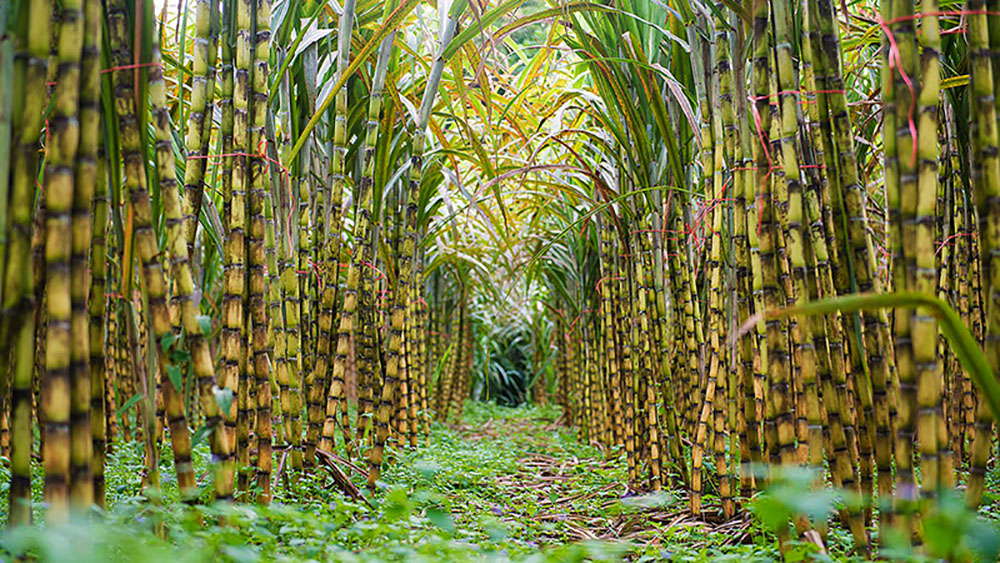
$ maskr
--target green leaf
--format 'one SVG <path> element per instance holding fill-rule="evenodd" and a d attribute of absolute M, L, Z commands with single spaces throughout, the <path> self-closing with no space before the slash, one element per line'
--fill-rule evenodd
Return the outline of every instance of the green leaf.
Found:
<path fill-rule="evenodd" d="M 387 521 L 394 522 L 400 520 L 409 516 L 413 507 L 407 495 L 406 489 L 402 487 L 395 487 L 390 490 L 386 496 L 384 507 L 384 511 Z"/>
<path fill-rule="evenodd" d="M 301 132 L 288 155 L 283 159 L 285 166 L 290 166 L 296 157 L 312 131 L 325 114 L 340 88 L 344 87 L 348 80 L 366 61 L 368 57 L 389 33 L 395 31 L 405 18 L 419 4 L 419 0 L 405 0 L 392 13 L 388 15 L 380 26 L 354 58 L 346 70 L 329 91 L 326 97 L 316 110 Z"/>
<path fill-rule="evenodd" d="M 435 526 L 449 533 L 453 533 L 455 530 L 455 526 L 449 513 L 435 507 L 431 507 L 426 510 L 426 518 Z"/>
<path fill-rule="evenodd" d="M 772 530 L 776 530 L 785 525 L 790 521 L 792 514 L 788 507 L 777 499 L 770 495 L 762 495 L 757 502 L 753 503 L 753 511 L 765 526 Z"/>
<path fill-rule="evenodd" d="M 674 501 L 673 495 L 666 491 L 660 491 L 639 496 L 626 498 L 621 501 L 624 506 L 636 509 L 659 509 L 669 507 Z"/>
<path fill-rule="evenodd" d="M 526 0 L 509 0 L 481 16 L 475 25 L 470 25 L 458 35 L 454 37 L 447 47 L 443 50 L 440 56 L 443 60 L 447 61 L 452 57 L 469 41 L 478 35 L 506 14 L 518 8 Z"/>
<path fill-rule="evenodd" d="M 213 429 L 206 425 L 199 428 L 191 437 L 191 448 L 197 447 L 211 432 Z"/>
<path fill-rule="evenodd" d="M 182 371 L 178 366 L 174 365 L 168 365 L 166 368 L 168 376 L 174 387 L 178 392 L 182 392 Z"/>
<path fill-rule="evenodd" d="M 116 410 L 116 416 L 120 416 L 119 417 L 129 409 L 134 406 L 143 398 L 143 394 L 137 393 L 131 397 L 121 406 Z"/>
<path fill-rule="evenodd" d="M 555 8 L 544 9 L 534 13 L 523 16 L 505 25 L 497 31 L 492 40 L 496 42 L 519 29 L 543 20 L 555 18 L 575 12 L 601 12 L 622 13 L 610 6 L 594 3 L 580 3 L 561 5 Z M 454 54 L 461 45 L 452 46 L 459 39 L 464 37 L 470 29 L 475 29 L 470 27 L 450 44 L 446 53 Z M 484 15 L 484 20 L 492 14 Z M 625 13 L 624 15 L 632 16 L 632 14 Z M 502 6 L 497 8 L 498 11 Z"/>
<path fill-rule="evenodd" d="M 425 480 L 432 481 L 436 475 L 442 471 L 442 467 L 437 463 L 433 461 L 420 461 L 415 464 L 414 468 Z"/>
<path fill-rule="evenodd" d="M 504 541 L 509 535 L 508 531 L 502 522 L 492 519 L 488 519 L 484 528 L 484 530 L 491 541 L 498 543 Z"/>
<path fill-rule="evenodd" d="M 967 541 L 971 548 L 979 557 L 982 561 L 995 561 L 1000 553 L 1000 535 L 994 527 L 980 520 L 973 520 L 966 531 Z"/>
<path fill-rule="evenodd" d="M 213 389 L 213 395 L 222 413 L 228 413 L 231 407 L 233 399 L 233 393 L 231 389 L 227 388 L 220 388 L 216 386 Z"/>
<path fill-rule="evenodd" d="M 202 330 L 203 335 L 207 336 L 211 333 L 212 327 L 212 321 L 210 316 L 204 315 L 197 315 L 196 318 L 197 321 Z"/>
<path fill-rule="evenodd" d="M 175 342 L 174 346 L 170 351 L 168 355 L 171 364 L 178 365 L 187 364 L 190 360 L 191 356 L 189 351 L 181 347 L 183 344 L 184 335 L 182 334 Z"/>
<path fill-rule="evenodd" d="M 168 352 L 174 343 L 178 340 L 178 336 L 172 332 L 169 332 L 162 337 L 161 342 L 161 348 L 164 353 Z"/>

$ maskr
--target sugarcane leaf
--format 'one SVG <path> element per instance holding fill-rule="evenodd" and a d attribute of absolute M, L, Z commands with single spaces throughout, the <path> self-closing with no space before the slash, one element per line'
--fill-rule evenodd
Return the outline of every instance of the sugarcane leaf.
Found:
<path fill-rule="evenodd" d="M 216 402 L 220 408 L 222 413 L 229 413 L 233 399 L 233 393 L 231 389 L 227 388 L 219 388 L 218 386 L 214 386 L 212 391 Z"/>
<path fill-rule="evenodd" d="M 182 347 L 184 335 L 182 333 L 175 347 L 170 351 L 168 356 L 172 364 L 183 364 L 190 361 L 190 352 L 186 349 Z"/>
<path fill-rule="evenodd" d="M 904 307 L 911 308 L 921 307 L 938 320 L 939 327 L 958 359 L 982 394 L 994 416 L 1000 418 L 1000 385 L 997 381 L 996 376 L 974 337 L 959 315 L 946 303 L 937 297 L 913 292 L 898 292 L 883 294 L 856 294 L 813 302 L 801 306 L 769 311 L 764 315 L 769 318 L 783 318 L 795 315 L 816 315 L 837 312 L 855 312 L 861 310 Z"/>
<path fill-rule="evenodd" d="M 286 167 L 290 166 L 315 127 L 325 115 L 336 94 L 347 82 L 350 77 L 364 64 L 369 56 L 388 34 L 396 30 L 409 13 L 418 6 L 421 0 L 404 0 L 395 10 L 386 17 L 379 28 L 371 36 L 368 41 L 357 54 L 344 73 L 337 80 L 326 95 L 322 102 L 315 110 L 290 151 L 283 159 Z"/>
<path fill-rule="evenodd" d="M 131 397 L 121 406 L 116 410 L 116 416 L 121 416 L 127 411 L 138 403 L 143 397 L 143 393 L 137 393 Z"/>
<path fill-rule="evenodd" d="M 479 35 L 488 27 L 513 10 L 517 9 L 526 0 L 509 0 L 490 11 L 482 15 L 478 20 L 476 25 L 471 25 L 454 37 L 448 45 L 442 52 L 440 56 L 446 61 L 452 58 L 464 45 L 475 37 Z"/>
<path fill-rule="evenodd" d="M 284 22 L 286 17 L 289 12 L 291 1 L 279 1 L 274 3 L 271 12 L 270 30 L 279 30 Z"/>
<path fill-rule="evenodd" d="M 276 85 L 280 83 L 286 73 L 289 66 L 296 57 L 292 56 L 285 56 L 277 73 L 269 78 L 271 86 L 269 89 L 268 104 L 271 104 L 280 89 Z M 297 56 L 299 43 L 304 40 L 308 34 L 306 33 L 299 33 L 287 50 L 293 51 Z M 306 24 L 306 29 L 312 29 L 312 24 L 323 11 L 317 8 Z"/>
<path fill-rule="evenodd" d="M 667 69 L 658 64 L 653 64 L 652 66 L 664 74 L 666 84 L 688 121 L 690 127 L 695 136 L 695 144 L 701 145 L 700 128 L 697 122 L 694 111 L 686 94 L 685 93 L 681 84 Z"/>
<path fill-rule="evenodd" d="M 302 58 L 302 69 L 309 109 L 315 106 L 317 95 L 318 61 L 318 50 L 315 44 L 310 44 L 304 51 Z"/>
<path fill-rule="evenodd" d="M 182 372 L 179 366 L 173 365 L 167 365 L 166 368 L 167 374 L 170 380 L 178 392 L 182 392 Z"/>
<path fill-rule="evenodd" d="M 453 348 L 455 343 L 449 343 L 448 347 L 445 350 L 437 364 L 434 372 L 433 381 L 438 382 L 440 381 L 440 375 L 444 368 L 447 364 Z"/>
<path fill-rule="evenodd" d="M 745 22 L 749 23 L 753 20 L 750 15 L 739 3 L 732 0 L 720 0 L 721 4 L 735 13 Z M 728 21 L 728 20 L 719 8 L 713 1 L 706 4 L 710 10 L 722 21 Z"/>
<path fill-rule="evenodd" d="M 206 425 L 199 428 L 192 434 L 191 439 L 191 447 L 194 448 L 198 446 L 211 432 L 213 429 Z"/>
<path fill-rule="evenodd" d="M 621 13 L 610 6 L 593 3 L 576 3 L 542 10 L 519 18 L 497 30 L 493 38 L 494 41 L 503 38 L 517 30 L 533 23 L 571 13 L 584 11 L 591 12 L 612 12 Z"/>
<path fill-rule="evenodd" d="M 211 333 L 212 327 L 212 321 L 210 316 L 206 315 L 197 315 L 196 319 L 202 331 L 203 335 L 207 336 Z"/>
<path fill-rule="evenodd" d="M 969 75 L 967 74 L 957 76 L 949 77 L 942 80 L 941 85 L 941 89 L 946 89 L 967 86 L 969 82 Z"/>
<path fill-rule="evenodd" d="M 295 49 L 293 56 L 298 56 L 307 48 L 313 45 L 325 37 L 335 32 L 336 30 L 332 28 L 326 28 L 320 29 L 313 26 L 308 29 Z"/>
<path fill-rule="evenodd" d="M 160 342 L 162 350 L 165 353 L 169 352 L 170 349 L 173 345 L 179 338 L 179 336 L 173 332 L 169 332 L 162 337 Z"/>

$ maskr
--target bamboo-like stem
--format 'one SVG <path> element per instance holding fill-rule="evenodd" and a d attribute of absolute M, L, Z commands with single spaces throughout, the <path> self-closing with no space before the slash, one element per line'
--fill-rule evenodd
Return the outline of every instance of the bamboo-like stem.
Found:
<path fill-rule="evenodd" d="M 184 229 L 188 257 L 195 256 L 195 243 L 200 209 L 204 191 L 203 184 L 207 162 L 204 150 L 211 136 L 212 119 L 210 110 L 215 89 L 214 78 L 214 66 L 216 45 L 211 36 L 214 26 L 213 13 L 216 9 L 217 0 L 195 0 L 194 23 L 195 36 L 193 45 L 191 94 L 185 143 L 188 159 L 185 166 L 183 203 Z"/>
<path fill-rule="evenodd" d="M 647 443 L 649 447 L 648 461 L 650 469 L 650 487 L 654 490 L 660 490 L 663 485 L 661 458 L 662 445 L 659 430 L 660 424 L 657 410 L 659 406 L 655 391 L 653 361 L 653 340 L 655 336 L 651 310 L 655 305 L 655 301 L 649 299 L 653 289 L 652 267 L 644 257 L 652 258 L 652 250 L 648 234 L 638 232 L 637 237 L 639 242 L 640 258 L 636 262 L 636 278 L 640 283 L 638 295 L 638 319 L 637 327 L 642 352 L 641 361 L 641 377 L 645 384 L 645 422 L 648 430 Z M 596 414 L 594 406 L 595 400 L 591 395 L 591 389 L 597 385 L 592 377 L 585 390 L 585 411 L 590 415 Z M 589 352 L 594 347 L 588 331 L 585 343 Z M 590 421 L 595 428 L 593 434 L 598 435 L 597 422 Z M 590 359 L 588 353 L 588 365 L 596 364 L 596 359 Z M 588 329 L 592 323 L 587 323 Z"/>
<path fill-rule="evenodd" d="M 817 93 L 818 104 L 828 104 L 837 155 L 836 167 L 838 186 L 831 186 L 833 200 L 841 202 L 834 206 L 834 213 L 842 218 L 834 232 L 843 231 L 846 235 L 841 243 L 849 275 L 838 279 L 838 291 L 861 292 L 881 292 L 881 282 L 876 273 L 873 245 L 869 230 L 864 188 L 859 180 L 858 167 L 844 87 L 839 40 L 832 1 L 817 0 L 817 13 L 820 29 L 820 46 L 818 62 L 824 68 L 826 77 L 825 92 Z M 860 462 L 859 474 L 862 495 L 873 495 L 871 453 L 874 446 L 880 479 L 878 494 L 885 499 L 892 493 L 891 454 L 887 393 L 889 366 L 885 351 L 888 344 L 888 327 L 885 314 L 862 311 L 859 319 L 861 326 L 854 330 L 862 336 L 851 343 L 851 373 L 855 375 L 855 391 L 860 407 L 857 420 L 857 433 Z M 883 128 L 894 128 L 895 111 L 883 113 Z M 886 176 L 895 174 L 894 161 L 887 161 Z M 864 369 L 862 353 L 867 357 L 867 370 Z M 890 146 L 886 144 L 886 153 L 890 153 Z M 865 517 L 871 519 L 870 508 Z"/>
<path fill-rule="evenodd" d="M 842 218 L 842 213 L 831 210 L 829 182 L 840 182 L 835 172 L 838 164 L 833 156 L 833 136 L 826 95 L 814 95 L 815 103 L 807 105 L 812 128 L 813 149 L 822 174 L 812 174 L 814 185 L 806 194 L 806 208 L 810 223 L 814 225 L 822 218 L 824 229 L 810 228 L 817 281 L 816 295 L 837 295 L 834 271 L 847 270 L 840 267 L 836 236 L 831 236 L 835 230 L 834 217 Z M 860 494 L 855 465 L 849 450 L 855 439 L 853 420 L 847 390 L 847 376 L 844 353 L 843 319 L 840 314 L 826 316 L 825 334 L 821 325 L 816 324 L 816 333 L 823 336 L 814 339 L 821 354 L 826 353 L 826 374 L 821 373 L 822 396 L 830 440 L 827 450 L 827 458 L 834 484 Z M 820 28 L 815 0 L 806 0 L 803 4 L 803 11 L 810 30 L 804 40 L 804 57 L 812 66 L 813 72 L 805 77 L 806 91 L 827 90 L 827 71 L 824 60 L 820 55 Z M 847 509 L 841 512 L 842 519 L 851 530 L 855 545 L 859 550 L 867 551 L 867 534 L 857 505 L 849 504 Z"/>
<path fill-rule="evenodd" d="M 72 335 L 73 295 L 80 311 L 85 304 L 85 290 L 77 283 L 74 291 L 71 272 L 71 255 L 80 237 L 73 237 L 71 213 L 75 197 L 75 166 L 81 126 L 78 116 L 80 91 L 80 68 L 84 26 L 83 1 L 71 0 L 62 3 L 58 28 L 60 38 L 55 59 L 58 67 L 48 128 L 51 145 L 47 146 L 44 179 L 45 202 L 44 229 L 46 327 L 43 377 L 40 388 L 41 408 L 45 421 L 42 454 L 45 471 L 44 499 L 49 505 L 46 521 L 52 525 L 67 521 L 70 509 L 69 482 L 73 482 L 74 510 L 81 508 L 81 503 L 93 498 L 89 472 L 90 425 L 71 430 L 71 410 L 81 405 L 82 392 L 87 391 L 80 415 L 89 413 L 89 371 L 85 382 L 80 377 L 89 355 L 79 335 Z M 89 422 L 85 415 L 80 417 L 79 422 Z"/>
<path fill-rule="evenodd" d="M 321 318 L 319 322 L 318 354 L 315 367 L 316 377 L 323 379 L 329 370 L 329 389 L 323 389 L 326 396 L 325 416 L 320 433 L 319 415 L 324 412 L 322 408 L 323 394 L 311 395 L 309 409 L 310 413 L 308 444 L 325 451 L 332 451 L 335 444 L 336 425 L 347 409 L 345 384 L 344 380 L 352 326 L 343 324 L 348 321 L 346 312 L 350 307 L 353 313 L 357 306 L 359 275 L 357 271 L 353 281 L 349 272 L 340 314 L 334 360 L 331 364 L 328 360 L 329 349 L 333 346 L 331 336 L 336 298 L 335 286 L 339 277 L 339 264 L 341 240 L 339 231 L 342 220 L 341 204 L 344 186 L 347 133 L 348 94 L 346 87 L 337 91 L 335 103 L 334 148 L 332 169 L 333 183 L 331 194 L 332 217 L 330 226 L 328 259 L 332 261 L 332 276 L 328 280 L 321 311 Z M 348 68 L 351 43 L 350 38 L 354 24 L 354 0 L 345 0 L 343 12 L 340 22 L 338 41 L 337 78 L 341 81 Z M 348 332 L 347 338 L 342 337 L 341 331 L 346 328 Z M 306 460 L 312 458 L 307 448 Z"/>
<path fill-rule="evenodd" d="M 939 156 L 938 151 L 938 115 L 941 73 L 940 58 L 940 41 L 937 0 L 922 0 L 921 11 L 928 15 L 922 18 L 919 38 L 922 68 L 918 101 L 917 178 L 915 205 L 915 231 L 914 265 L 915 289 L 924 294 L 935 295 L 937 280 L 935 248 L 936 206 L 938 191 Z M 917 308 L 912 323 L 913 352 L 917 384 L 917 433 L 920 455 L 921 496 L 925 501 L 935 497 L 942 480 L 939 452 L 939 419 L 943 415 L 941 399 L 941 376 L 937 354 L 938 325 L 929 309 Z M 921 513 L 930 508 L 924 502 Z"/>
<path fill-rule="evenodd" d="M 458 19 L 465 7 L 465 0 L 457 0 L 445 18 L 439 41 L 439 51 L 429 76 L 419 112 L 417 127 L 412 143 L 410 165 L 410 179 L 407 191 L 407 204 L 403 237 L 398 260 L 399 264 L 390 319 L 389 339 L 385 377 L 381 395 L 381 402 L 376 429 L 375 442 L 369 457 L 368 488 L 373 489 L 380 475 L 383 458 L 383 448 L 388 435 L 389 410 L 395 391 L 395 379 L 398 374 L 398 364 L 402 344 L 405 308 L 409 298 L 410 281 L 413 276 L 413 262 L 418 245 L 417 216 L 417 207 L 423 163 L 424 137 L 444 66 L 442 53 L 454 35 Z"/>
<path fill-rule="evenodd" d="M 35 342 L 35 283 L 43 281 L 34 275 L 30 260 L 32 216 L 38 158 L 38 146 L 46 100 L 40 95 L 21 95 L 12 100 L 13 131 L 11 173 L 8 201 L 8 228 L 0 316 L 0 353 L 5 357 L 13 349 L 11 421 L 11 488 L 8 526 L 31 524 L 31 458 L 33 437 L 32 394 Z M 14 48 L 19 55 L 15 62 L 14 75 L 23 79 L 23 92 L 41 92 L 45 89 L 52 8 L 51 2 L 40 0 L 22 5 L 23 18 L 14 40 Z"/>
<path fill-rule="evenodd" d="M 72 340 L 71 363 L 71 457 L 70 484 L 71 506 L 76 513 L 88 511 L 96 498 L 92 465 L 94 460 L 94 418 L 103 426 L 103 386 L 94 391 L 90 364 L 92 339 L 88 306 L 90 286 L 88 273 L 91 269 L 90 253 L 93 236 L 93 224 L 91 212 L 99 169 L 97 160 L 101 126 L 99 104 L 101 82 L 100 67 L 100 48 L 103 16 L 100 1 L 86 0 L 83 4 L 82 25 L 83 41 L 81 54 L 79 104 L 79 143 L 76 158 L 75 181 L 72 216 L 72 251 L 70 268 L 72 308 L 71 335 Z M 92 407 L 96 397 L 99 408 L 92 419 Z"/>
<path fill-rule="evenodd" d="M 256 483 L 258 504 L 269 504 L 271 498 L 272 441 L 270 362 L 268 356 L 268 320 L 265 233 L 265 219 L 266 193 L 270 185 L 266 172 L 269 168 L 263 157 L 256 156 L 249 161 L 250 169 L 251 190 L 248 203 L 249 235 L 249 303 L 252 325 L 253 361 L 256 391 L 256 407 L 255 448 L 257 452 Z M 267 118 L 268 74 L 271 38 L 270 23 L 271 15 L 270 0 L 256 0 L 254 7 L 254 56 L 251 80 L 252 98 L 250 133 L 251 146 L 261 153 L 266 142 L 265 127 Z"/>
<path fill-rule="evenodd" d="M 244 305 L 247 283 L 246 192 L 252 186 L 247 154 L 250 150 L 250 114 L 252 50 L 251 28 L 252 16 L 249 0 L 235 0 L 235 30 L 236 40 L 234 58 L 232 148 L 234 153 L 229 193 L 228 234 L 224 253 L 225 275 L 225 292 L 222 305 L 223 323 L 224 378 L 227 386 L 235 390 L 235 447 L 241 494 L 246 490 L 246 469 L 249 464 L 249 431 L 247 413 L 249 396 L 246 383 L 247 357 L 249 353 L 243 333 L 248 315 Z"/>
<path fill-rule="evenodd" d="M 366 333 L 375 329 L 374 323 L 362 323 L 360 332 L 355 330 L 359 299 L 350 299 L 351 291 L 362 291 L 360 300 L 362 309 L 373 299 L 372 280 L 375 261 L 372 230 L 373 178 L 375 147 L 378 134 L 378 120 L 381 110 L 384 84 L 395 37 L 392 31 L 380 44 L 368 107 L 364 151 L 361 157 L 364 172 L 355 195 L 357 202 L 357 211 L 354 228 L 354 249 L 347 276 L 347 291 L 338 332 L 337 354 L 334 359 L 334 385 L 338 374 L 344 371 L 343 364 L 352 334 L 361 341 L 363 349 L 368 346 Z M 352 441 L 346 399 L 341 401 L 333 403 L 334 411 L 330 411 L 331 403 L 327 407 L 327 420 L 323 430 L 324 440 L 331 440 L 337 425 L 341 430 L 348 455 L 352 452 Z M 358 355 L 359 372 L 370 368 L 371 355 L 363 350 Z M 391 410 L 393 394 L 389 394 L 386 408 Z M 387 373 L 386 378 L 392 377 L 395 382 L 396 373 Z M 390 2 L 385 9 L 387 14 L 391 11 Z M 387 433 L 389 421 L 387 416 L 385 423 Z M 380 418 L 376 425 L 384 424 Z"/>
<path fill-rule="evenodd" d="M 708 445 L 709 424 L 711 418 L 713 432 L 716 428 L 713 414 L 719 401 L 726 391 L 723 365 L 724 361 L 720 334 L 723 320 L 722 271 L 722 240 L 723 214 L 717 210 L 711 216 L 712 232 L 708 263 L 708 337 L 709 365 L 704 394 L 700 404 L 696 431 L 692 448 L 692 469 L 690 511 L 696 517 L 701 515 L 701 496 L 703 488 L 703 457 Z M 731 120 L 732 105 L 727 103 L 727 107 L 713 108 L 711 145 L 712 166 L 704 171 L 706 186 L 712 188 L 710 201 L 717 202 L 723 198 L 723 171 L 725 143 L 722 114 L 729 111 Z M 732 86 L 729 80 L 728 38 L 719 37 L 726 31 L 717 31 L 715 52 L 718 60 L 714 74 L 719 74 L 718 84 L 708 83 L 706 91 L 721 101 L 723 84 L 728 88 Z M 722 73 L 718 70 L 724 68 L 727 79 L 722 81 Z M 727 94 L 731 99 L 731 90 L 726 90 Z M 717 21 L 716 26 L 721 28 L 721 21 Z M 719 444 L 715 442 L 713 449 Z M 728 494 L 728 478 L 726 484 Z"/>
<path fill-rule="evenodd" d="M 798 86 L 794 73 L 795 69 L 791 49 L 791 31 L 789 27 L 792 7 L 787 0 L 773 1 L 774 12 L 776 53 L 776 72 L 779 92 L 778 97 L 781 121 L 781 152 L 787 197 L 786 231 L 786 248 L 790 263 L 794 289 L 788 300 L 796 307 L 808 302 L 809 293 L 806 256 L 808 241 L 804 230 L 805 214 L 797 138 L 800 123 Z M 805 415 L 808 426 L 807 463 L 814 468 L 823 467 L 822 428 L 817 381 L 817 352 L 814 344 L 811 319 L 801 314 L 790 327 L 795 349 L 795 358 L 804 395 Z"/>
<path fill-rule="evenodd" d="M 988 51 L 989 37 L 986 15 L 982 14 L 986 8 L 984 0 L 968 0 L 968 10 L 974 14 L 970 16 L 968 32 L 970 69 L 970 115 L 977 125 L 975 138 L 977 150 L 973 160 L 980 168 L 981 174 L 972 178 L 979 223 L 978 228 L 982 272 L 971 277 L 974 285 L 979 277 L 983 286 L 991 290 L 987 308 L 987 335 L 994 344 L 1000 329 L 1000 308 L 996 304 L 996 288 L 1000 286 L 1000 261 L 992 258 L 990 253 L 997 248 L 997 241 L 990 236 L 1000 224 L 1000 159 L 994 100 L 994 78 Z M 992 449 L 992 415 L 981 399 L 974 413 L 974 437 L 970 452 L 969 479 L 966 491 L 966 503 L 975 508 L 982 500 L 987 463 Z M 985 347 L 987 358 L 995 371 L 1000 365 L 1000 356 L 995 345 Z M 972 267 L 978 261 L 972 260 Z"/>
<path fill-rule="evenodd" d="M 889 30 L 894 38 L 889 48 L 892 66 L 883 69 L 893 83 L 890 94 L 895 102 L 896 130 L 884 129 L 883 137 L 895 137 L 895 155 L 890 154 L 890 146 L 886 146 L 886 160 L 894 158 L 898 174 L 886 176 L 885 188 L 890 219 L 889 230 L 892 259 L 892 282 L 895 290 L 915 290 L 916 264 L 912 245 L 916 243 L 917 169 L 917 131 L 911 129 L 920 87 L 917 77 L 917 58 L 916 33 L 912 3 L 893 0 L 882 3 L 883 20 L 894 21 Z M 913 464 L 913 447 L 915 439 L 917 411 L 917 381 L 912 326 L 914 311 L 909 308 L 898 308 L 893 313 L 894 348 L 899 385 L 894 448 L 895 457 L 896 489 L 893 511 L 893 524 L 903 537 L 911 537 L 917 506 L 917 490 Z"/>
<path fill-rule="evenodd" d="M 112 352 L 107 355 L 109 361 L 113 361 L 115 334 L 109 321 L 106 335 L 105 332 L 107 273 L 107 234 L 108 204 L 107 157 L 105 153 L 104 143 L 99 143 L 96 161 L 96 173 L 93 197 L 93 231 L 91 241 L 91 277 L 89 311 L 89 322 L 91 397 L 92 465 L 95 504 L 102 509 L 106 508 L 105 463 L 106 448 L 112 441 L 114 426 L 115 411 L 112 393 L 107 393 L 114 381 L 114 368 L 106 369 L 105 342 Z M 102 130 L 106 124 L 102 121 L 100 125 Z"/>

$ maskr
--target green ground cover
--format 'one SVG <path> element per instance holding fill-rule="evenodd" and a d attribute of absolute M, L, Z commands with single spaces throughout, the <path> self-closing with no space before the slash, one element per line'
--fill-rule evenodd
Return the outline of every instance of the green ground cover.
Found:
<path fill-rule="evenodd" d="M 777 539 L 764 525 L 789 510 L 827 512 L 835 499 L 797 490 L 794 479 L 731 522 L 699 522 L 687 516 L 682 493 L 626 495 L 625 457 L 579 442 L 574 432 L 558 424 L 558 409 L 530 407 L 510 408 L 471 402 L 460 426 L 435 425 L 428 443 L 415 451 L 400 451 L 384 477 L 384 489 L 367 502 L 347 500 L 330 475 L 318 472 L 312 475 L 282 471 L 274 502 L 269 508 L 250 505 L 186 507 L 177 503 L 169 450 L 163 452 L 163 506 L 157 508 L 140 495 L 142 460 L 140 445 L 126 442 L 115 449 L 108 470 L 109 513 L 95 515 L 95 524 L 54 529 L 24 528 L 3 537 L 5 555 L 31 553 L 40 560 L 63 561 L 282 561 L 305 560 L 328 561 L 643 561 L 778 560 Z M 834 525 L 828 537 L 826 555 L 810 544 L 792 542 L 785 555 L 792 560 L 808 556 L 838 560 L 847 559 L 848 537 Z M 978 535 L 959 531 L 952 535 L 972 545 L 996 539 L 996 531 L 990 525 Z M 209 453 L 202 443 L 195 459 L 207 493 Z M 360 469 L 337 463 L 356 484 L 364 482 Z M 5 497 L 10 479 L 0 479 Z M 281 451 L 276 454 L 276 466 L 283 466 Z M 908 551 L 896 555 L 909 559 L 916 557 Z M 706 503 L 711 513 L 712 497 Z"/>

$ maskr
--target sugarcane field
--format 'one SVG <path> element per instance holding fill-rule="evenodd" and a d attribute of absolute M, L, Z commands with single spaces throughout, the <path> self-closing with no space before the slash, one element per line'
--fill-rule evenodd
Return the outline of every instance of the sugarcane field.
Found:
<path fill-rule="evenodd" d="M 1000 0 L 0 0 L 0 562 L 378 562 L 915 561 L 994 562 L 1000 560 L 1000 31 Z"/>

